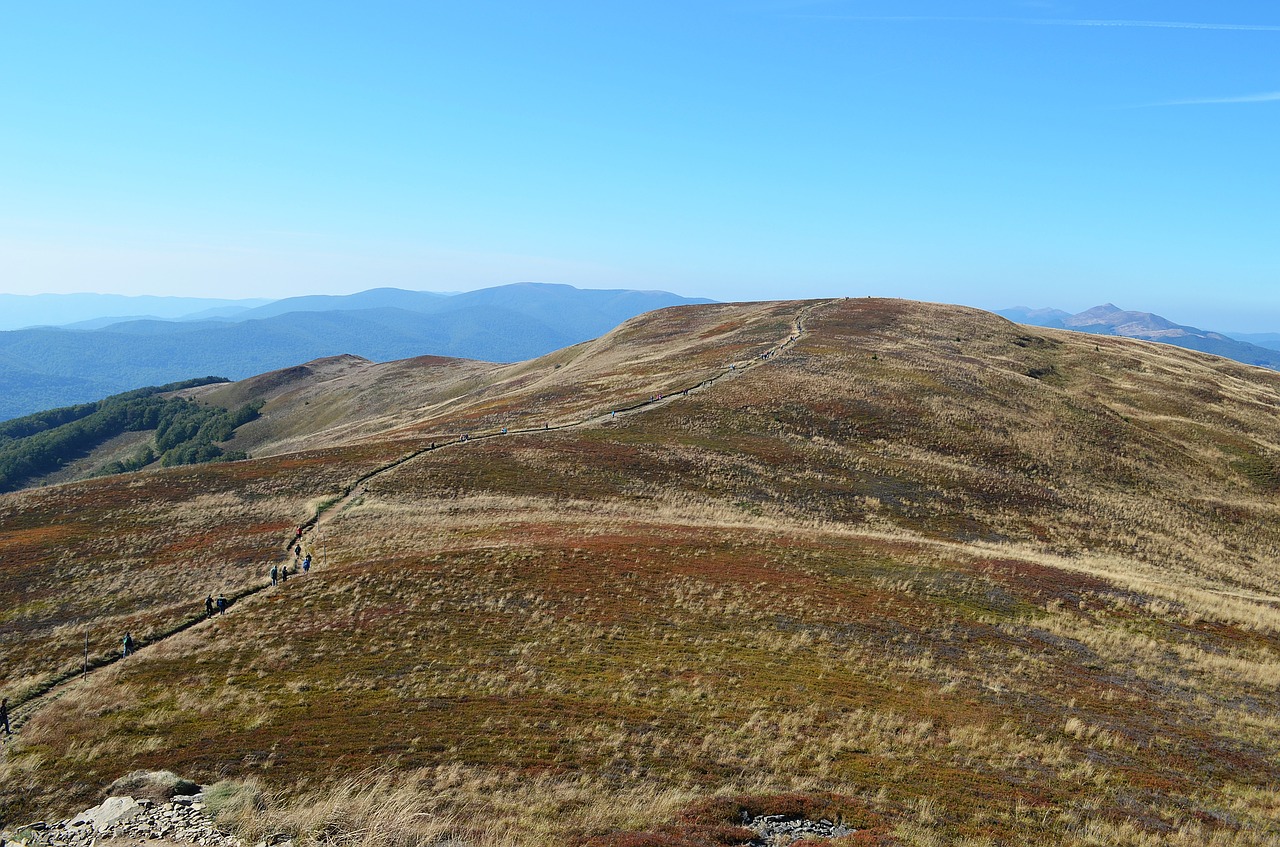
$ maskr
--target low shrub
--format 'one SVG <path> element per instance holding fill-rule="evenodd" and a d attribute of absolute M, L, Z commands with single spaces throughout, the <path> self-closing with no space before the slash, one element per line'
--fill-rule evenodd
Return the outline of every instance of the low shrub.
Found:
<path fill-rule="evenodd" d="M 222 780 L 204 789 L 204 800 L 208 813 L 220 825 L 240 835 L 256 835 L 262 827 L 263 814 L 267 808 L 267 800 L 260 782 L 256 779 L 242 780 Z"/>
<path fill-rule="evenodd" d="M 176 795 L 191 795 L 197 793 L 200 789 L 199 785 L 170 771 L 156 771 L 136 770 L 115 780 L 107 789 L 106 796 L 127 796 L 137 799 L 147 799 L 159 802 L 167 801 Z"/>

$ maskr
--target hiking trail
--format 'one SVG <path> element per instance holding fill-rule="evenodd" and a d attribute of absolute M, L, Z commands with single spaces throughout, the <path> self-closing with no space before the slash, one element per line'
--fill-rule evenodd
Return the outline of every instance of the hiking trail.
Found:
<path fill-rule="evenodd" d="M 302 544 L 314 552 L 314 545 L 306 542 L 322 527 L 333 521 L 361 495 L 365 484 L 378 476 L 428 454 L 442 450 L 459 448 L 488 439 L 585 428 L 672 404 L 684 398 L 707 390 L 724 380 L 730 380 L 767 363 L 793 346 L 806 333 L 805 322 L 813 311 L 834 301 L 828 299 L 810 302 L 800 308 L 794 318 L 789 336 L 766 350 L 747 359 L 731 362 L 714 375 L 694 384 L 679 387 L 650 398 L 577 420 L 553 425 L 473 434 L 417 449 L 360 476 L 333 499 L 321 505 L 314 515 L 299 525 L 302 534 L 292 534 L 284 547 L 284 556 L 274 563 L 292 564 L 294 545 Z M 0 747 L 8 756 L 7 745 L 36 711 L 72 690 L 75 683 L 86 680 L 90 672 L 116 664 L 126 657 L 115 651 L 105 655 L 90 656 L 84 668 L 57 676 L 36 688 L 22 701 L 10 704 L 9 715 L 13 737 L 0 736 Z M 173 636 L 218 618 L 221 614 L 206 615 L 201 611 L 146 639 L 136 638 L 130 657 Z M 226 595 L 230 614 L 239 603 L 273 587 L 269 579 L 263 584 L 255 584 Z M 463 395 L 448 402 L 455 404 L 469 395 Z"/>

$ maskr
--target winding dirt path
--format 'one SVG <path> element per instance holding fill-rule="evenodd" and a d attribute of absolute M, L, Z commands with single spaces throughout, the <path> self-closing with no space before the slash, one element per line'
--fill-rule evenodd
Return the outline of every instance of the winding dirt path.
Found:
<path fill-rule="evenodd" d="M 796 314 L 788 337 L 751 358 L 730 363 L 717 374 L 694 384 L 679 387 L 654 397 L 593 416 L 552 426 L 502 430 L 469 435 L 416 450 L 364 474 L 351 483 L 337 498 L 320 507 L 317 513 L 300 525 L 303 534 L 290 536 L 279 561 L 287 565 L 294 562 L 293 549 L 299 542 L 314 550 L 308 540 L 350 506 L 363 492 L 365 484 L 378 476 L 428 454 L 442 450 L 463 448 L 471 443 L 493 438 L 527 435 L 589 427 L 675 403 L 684 398 L 710 389 L 720 382 L 732 379 L 769 362 L 792 347 L 806 332 L 805 322 L 812 312 L 834 301 L 822 300 L 803 305 Z M 59 698 L 85 677 L 87 671 L 78 670 L 52 679 L 32 692 L 25 700 L 11 706 L 9 716 L 14 734 L 38 710 Z M 201 614 L 191 616 L 144 641 L 136 640 L 134 654 L 166 639 L 219 617 L 216 612 L 212 617 Z M 248 586 L 227 596 L 229 610 L 233 609 L 238 603 L 272 587 L 269 583 Z M 89 658 L 86 670 L 91 671 L 115 664 L 125 658 L 117 653 Z M 0 742 L 9 740 L 0 734 Z"/>
<path fill-rule="evenodd" d="M 825 300 L 806 305 L 796 314 L 789 337 L 763 352 L 749 359 L 731 363 L 716 375 L 691 385 L 680 387 L 658 396 L 582 419 L 549 426 L 502 430 L 473 434 L 418 449 L 361 476 L 338 498 L 322 507 L 315 515 L 302 525 L 304 530 L 303 539 L 316 529 L 330 522 L 362 495 L 364 484 L 380 475 L 430 453 L 467 446 L 471 443 L 489 439 L 585 428 L 668 405 L 712 387 L 722 380 L 734 379 L 746 372 L 766 363 L 793 346 L 806 331 L 804 321 L 816 309 L 830 302 Z M 292 549 L 296 541 L 291 539 L 285 549 Z"/>

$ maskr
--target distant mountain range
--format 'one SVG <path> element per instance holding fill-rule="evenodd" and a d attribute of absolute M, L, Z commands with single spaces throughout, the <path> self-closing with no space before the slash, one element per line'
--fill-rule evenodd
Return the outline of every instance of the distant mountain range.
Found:
<path fill-rule="evenodd" d="M 77 327 L 40 327 L 0 332 L 0 420 L 96 399 L 134 388 L 211 375 L 237 379 L 321 357 L 348 353 L 379 362 L 430 354 L 503 362 L 522 361 L 601 335 L 631 317 L 666 306 L 712 302 L 658 291 L 582 290 L 566 285 L 522 283 L 452 295 L 381 288 L 344 296 L 306 296 L 269 302 L 189 301 L 206 313 L 202 321 L 182 312 L 177 320 L 143 319 L 109 321 L 76 314 Z M 171 312 L 178 304 L 165 303 Z"/>
<path fill-rule="evenodd" d="M 1123 310 L 1112 304 L 1104 304 L 1074 315 L 1058 309 L 1018 307 L 996 311 L 1001 315 L 1018 323 L 1107 335 L 1121 336 L 1163 343 L 1217 355 L 1247 364 L 1280 369 L 1280 334 L 1258 334 L 1229 336 L 1225 334 L 1177 324 L 1153 313 Z"/>
<path fill-rule="evenodd" d="M 191 320 L 227 317 L 273 302 L 268 298 L 244 299 L 240 300 L 170 296 L 130 296 L 110 294 L 80 293 L 26 295 L 0 294 L 0 331 L 42 326 L 64 326 L 76 324 L 83 328 L 95 328 L 128 319 Z"/>
<path fill-rule="evenodd" d="M 1243 342 L 1271 349 L 1280 351 L 1280 333 L 1251 333 L 1229 332 L 1225 334 L 1234 339 Z"/>

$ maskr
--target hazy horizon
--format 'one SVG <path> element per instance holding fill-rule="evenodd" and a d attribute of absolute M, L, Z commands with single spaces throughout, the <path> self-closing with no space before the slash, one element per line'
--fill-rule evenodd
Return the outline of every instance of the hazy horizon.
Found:
<path fill-rule="evenodd" d="M 0 297 L 11 296 L 36 298 L 45 297 L 74 297 L 79 296 L 120 298 L 130 302 L 172 299 L 177 300 L 204 300 L 211 306 L 221 302 L 230 305 L 263 305 L 281 300 L 310 295 L 292 295 L 274 298 L 232 298 L 208 296 L 202 294 L 190 295 L 184 294 L 162 295 L 147 294 L 137 295 L 123 295 L 110 292 L 81 291 L 77 292 L 42 292 L 35 294 L 10 295 L 6 292 L 0 292 Z M 153 314 L 146 314 L 127 311 L 127 305 L 122 303 L 118 311 L 86 311 L 82 314 L 68 318 L 64 323 L 75 323 L 94 318 L 127 317 L 155 317 L 165 319 L 183 317 L 191 313 L 170 307 Z M 1133 304 L 1112 304 L 1125 311 L 1151 312 L 1185 325 L 1191 325 L 1201 329 L 1240 334 L 1257 334 L 1275 331 L 1267 328 L 1251 329 L 1235 326 L 1207 325 L 1202 318 L 1182 321 L 1165 314 Z M 1101 301 L 1077 308 L 1070 308 L 1054 303 L 1012 303 L 996 306 L 976 306 L 989 311 L 996 312 L 1024 308 L 1032 310 L 1056 309 L 1074 315 L 1105 304 L 1111 301 Z M 465 290 L 433 291 L 426 289 L 402 289 L 449 296 L 500 286 L 482 286 Z M 0 317 L 0 331 L 37 325 L 5 320 Z M 361 293 L 372 289 L 362 289 L 328 296 L 343 296 Z M 702 295 L 671 292 L 684 297 L 698 298 Z M 590 289 L 590 286 L 574 286 L 581 289 Z M 57 325 L 46 321 L 44 325 Z M 532 283 L 537 284 L 561 284 L 557 283 Z M 788 298 L 765 298 L 770 299 L 792 299 Z M 373 286 L 379 289 L 386 286 Z"/>

